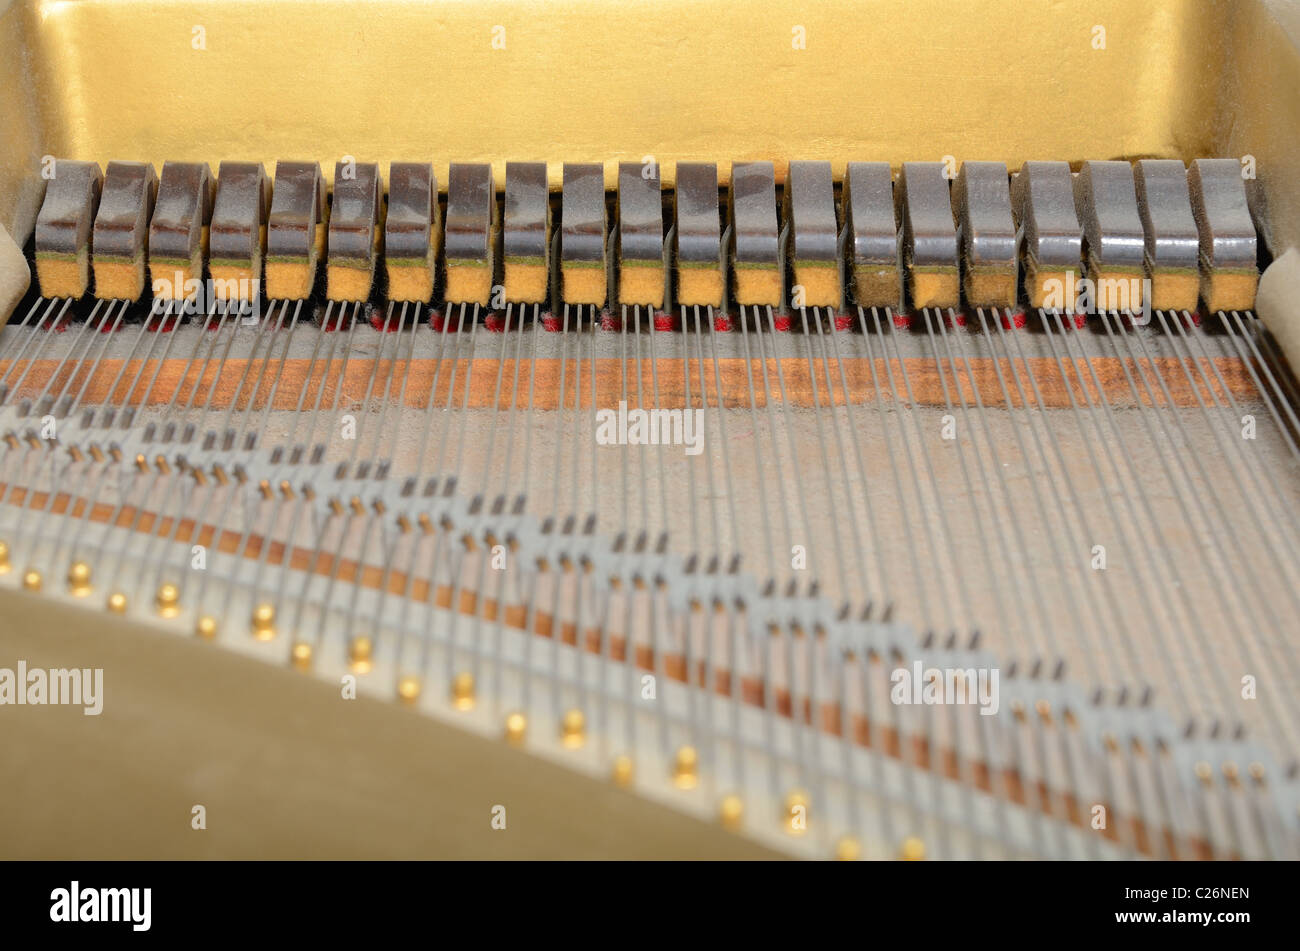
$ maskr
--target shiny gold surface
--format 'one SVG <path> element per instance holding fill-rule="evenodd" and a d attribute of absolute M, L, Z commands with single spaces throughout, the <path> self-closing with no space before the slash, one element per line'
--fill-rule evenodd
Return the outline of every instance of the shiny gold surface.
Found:
<path fill-rule="evenodd" d="M 1215 155 L 1253 156 L 1260 187 L 1253 196 L 1257 222 L 1275 259 L 1289 248 L 1300 248 L 1300 14 L 1300 5 L 1291 0 L 1259 0 L 1238 4 L 1223 41 L 1229 52 L 1222 63 L 1214 114 L 1207 120 L 1214 131 Z M 1300 319 L 1300 309 L 1291 304 L 1291 320 Z"/>
<path fill-rule="evenodd" d="M 74 596 L 83 597 L 91 592 L 92 569 L 86 562 L 75 562 L 69 567 L 68 580 L 68 586 L 70 591 Z"/>
<path fill-rule="evenodd" d="M 298 642 L 293 645 L 290 658 L 292 666 L 297 670 L 305 672 L 311 669 L 313 653 L 311 645 L 305 642 Z"/>
<path fill-rule="evenodd" d="M 367 696 L 341 703 L 338 686 L 125 619 L 7 588 L 0 590 L 6 665 L 24 657 L 33 668 L 78 665 L 104 669 L 108 700 L 100 717 L 39 706 L 7 707 L 0 737 L 0 760 L 24 766 L 6 770 L 0 822 L 0 859 L 356 858 L 667 859 L 779 858 L 777 854 L 741 836 L 512 747 Z M 509 833 L 494 830 L 486 819 L 488 805 L 500 802 L 509 806 Z M 197 801 L 207 806 L 210 822 L 201 834 L 190 826 L 190 810 Z"/>
<path fill-rule="evenodd" d="M 1260 166 L 1260 178 L 1271 192 L 1284 182 L 1282 161 L 1295 162 L 1296 76 L 1295 12 L 1269 0 L 1033 2 L 969 0 L 956 9 L 945 0 L 828 0 L 794 9 L 780 1 L 657 0 L 653 2 L 393 0 L 250 0 L 192 3 L 169 0 L 0 0 L 0 221 L 26 236 L 35 213 L 41 157 L 194 161 L 316 159 L 328 170 L 345 154 L 376 161 L 431 158 L 444 188 L 448 161 L 491 161 L 501 184 L 506 160 L 550 160 L 556 181 L 563 161 L 604 161 L 612 185 L 616 162 L 654 157 L 670 185 L 678 160 L 718 161 L 724 179 L 732 159 L 807 159 L 904 161 L 975 157 L 1018 165 L 1027 157 L 1070 160 L 1253 153 L 1278 159 Z M 1278 200 L 1293 210 L 1300 202 L 1293 189 Z M 1105 28 L 1105 49 L 1096 49 L 1096 26 Z M 1281 117 L 1294 124 L 1279 136 Z"/>
<path fill-rule="evenodd" d="M 329 171 L 343 155 L 381 161 L 430 158 L 445 189 L 448 161 L 491 161 L 500 185 L 507 159 L 547 159 L 556 186 L 562 161 L 604 161 L 610 185 L 618 161 L 659 161 L 667 185 L 679 160 L 715 161 L 724 180 L 732 159 L 830 159 L 839 173 L 849 160 L 993 159 L 1017 168 L 1022 160 L 1253 155 L 1257 161 L 1262 228 L 1275 254 L 1300 241 L 1300 13 L 1267 0 L 1089 0 L 1085 2 L 969 0 L 958 7 L 940 0 L 827 0 L 798 7 L 766 0 L 726 6 L 713 0 L 514 2 L 285 0 L 0 0 L 0 221 L 21 240 L 29 234 L 41 193 L 41 158 L 185 160 L 259 159 L 270 168 L 277 158 L 317 159 Z M 583 746 L 586 722 L 574 710 L 560 722 L 565 745 Z M 275 638 L 275 612 L 262 608 L 251 620 L 256 638 Z M 724 828 L 741 824 L 742 802 L 729 796 L 719 808 Z M 694 751 L 675 761 L 673 779 L 681 786 L 694 779 Z M 406 676 L 398 686 L 404 704 L 420 702 L 422 682 Z M 369 666 L 369 640 L 359 637 L 349 658 L 358 672 Z M 620 756 L 612 772 L 618 786 L 631 783 L 631 760 Z M 473 681 L 452 686 L 452 702 L 473 705 Z M 898 850 L 903 858 L 924 858 L 924 843 L 908 838 Z M 505 734 L 522 743 L 526 723 L 509 719 Z M 293 649 L 291 663 L 308 667 L 312 653 Z M 844 840 L 836 854 L 857 858 L 857 844 Z M 195 630 L 209 638 L 217 622 L 204 617 Z M 1095 26 L 1106 29 L 1106 49 L 1094 49 Z M 157 608 L 166 615 L 177 600 L 159 593 Z M 808 806 L 807 796 L 794 792 L 786 807 Z M 125 596 L 113 594 L 108 609 L 125 610 Z M 24 584 L 39 589 L 41 574 L 29 570 Z"/>

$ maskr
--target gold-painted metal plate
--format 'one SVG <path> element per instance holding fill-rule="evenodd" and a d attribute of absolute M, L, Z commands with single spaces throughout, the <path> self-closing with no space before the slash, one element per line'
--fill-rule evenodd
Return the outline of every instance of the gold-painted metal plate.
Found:
<path fill-rule="evenodd" d="M 191 4 L 172 0 L 0 0 L 0 220 L 21 236 L 29 230 L 42 155 L 101 160 L 317 160 L 328 170 L 345 153 L 363 160 L 432 159 L 444 184 L 448 161 L 492 161 L 500 183 L 505 160 L 605 161 L 611 185 L 616 162 L 655 159 L 671 185 L 675 162 L 751 160 L 830 159 L 839 171 L 848 160 L 934 160 L 946 155 L 1004 161 L 1210 155 L 1245 150 L 1240 123 L 1231 122 L 1237 102 L 1258 104 L 1296 74 L 1294 46 L 1274 19 L 1271 0 L 1038 3 L 989 0 L 826 0 L 793 8 L 782 0 L 648 0 L 644 2 L 507 0 L 468 3 L 455 0 L 227 0 Z M 1261 45 L 1293 55 L 1274 82 L 1256 66 Z"/>
<path fill-rule="evenodd" d="M 5 808 L 0 811 L 0 859 L 318 858 L 323 859 L 535 858 L 768 859 L 780 856 L 717 825 L 688 817 L 623 789 L 405 709 L 364 698 L 341 704 L 337 687 L 188 639 L 175 637 L 105 612 L 90 612 L 7 589 L 0 592 L 5 665 L 23 657 L 32 668 L 82 666 L 105 669 L 106 700 L 101 715 L 88 717 L 79 709 L 9 708 L 0 741 L 0 756 L 26 767 L 5 778 Z M 219 821 L 199 836 L 191 829 L 189 809 L 197 796 Z M 486 818 L 493 803 L 509 804 L 510 835 L 494 831 Z"/>

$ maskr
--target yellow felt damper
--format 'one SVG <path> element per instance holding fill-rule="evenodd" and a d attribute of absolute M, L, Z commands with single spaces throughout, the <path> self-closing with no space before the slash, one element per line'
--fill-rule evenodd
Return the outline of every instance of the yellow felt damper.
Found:
<path fill-rule="evenodd" d="M 354 267 L 346 265 L 332 264 L 327 266 L 327 298 L 336 301 L 366 301 L 369 297 L 373 279 L 373 267 Z"/>
<path fill-rule="evenodd" d="M 89 285 L 90 270 L 89 255 L 85 250 L 77 255 L 75 260 L 37 255 L 36 266 L 38 281 L 42 295 L 47 298 L 78 298 L 84 295 Z"/>
<path fill-rule="evenodd" d="M 105 300 L 122 300 L 133 301 L 138 299 L 144 291 L 145 283 L 145 264 L 143 254 L 130 261 L 96 258 L 93 263 L 95 280 L 94 297 Z"/>
<path fill-rule="evenodd" d="M 978 307 L 1013 307 L 1016 303 L 1017 285 L 1015 272 L 1004 269 L 970 269 L 967 274 L 965 291 L 967 300 L 971 305 Z"/>
<path fill-rule="evenodd" d="M 506 261 L 504 268 L 505 294 L 507 301 L 522 303 L 545 303 L 549 290 L 549 271 L 545 266 L 538 264 Z"/>
<path fill-rule="evenodd" d="M 159 260 L 151 262 L 149 275 L 153 297 L 165 300 L 185 300 L 189 295 L 187 291 L 195 288 L 189 283 L 194 280 L 201 280 L 203 261 L 202 252 L 199 248 L 189 262 L 178 262 L 174 260 Z"/>
<path fill-rule="evenodd" d="M 826 266 L 800 265 L 796 263 L 794 271 L 795 284 L 803 288 L 802 307 L 826 307 L 839 308 L 841 301 L 841 293 L 838 267 L 834 265 Z M 801 306 L 796 302 L 795 307 Z"/>
<path fill-rule="evenodd" d="M 1170 311 L 1195 310 L 1199 296 L 1200 279 L 1198 271 L 1190 269 L 1180 269 L 1153 272 L 1151 279 L 1151 306 L 1153 310 Z"/>
<path fill-rule="evenodd" d="M 1078 292 L 1069 290 L 1077 284 L 1077 277 L 1067 271 L 1039 271 L 1027 263 L 1025 281 L 1026 291 L 1030 306 L 1036 309 L 1074 310 L 1075 301 L 1072 296 L 1066 301 L 1066 296 Z"/>
<path fill-rule="evenodd" d="M 775 268 L 760 268 L 736 267 L 733 272 L 734 282 L 734 291 L 737 303 L 743 306 L 780 306 L 782 298 L 782 283 L 780 271 Z"/>
<path fill-rule="evenodd" d="M 310 255 L 306 260 L 267 261 L 265 269 L 266 296 L 271 299 L 299 300 L 309 297 L 315 284 L 317 263 L 324 254 L 328 228 L 328 208 L 321 221 L 316 223 Z M 265 226 L 260 231 L 261 240 L 265 243 Z"/>
<path fill-rule="evenodd" d="M 372 237 L 371 255 L 364 266 L 350 266 L 345 264 L 333 263 L 327 265 L 326 297 L 332 300 L 362 302 L 369 298 L 374 278 L 375 263 L 379 254 L 383 233 L 383 220 L 375 227 Z"/>
<path fill-rule="evenodd" d="M 662 308 L 664 301 L 664 288 L 665 278 L 662 266 L 629 266 L 625 263 L 620 271 L 618 301 L 625 305 L 641 305 Z"/>
<path fill-rule="evenodd" d="M 300 300 L 310 296 L 315 281 L 316 259 L 314 255 L 308 261 L 268 261 L 265 266 L 266 276 L 266 294 L 268 298 L 279 300 Z"/>
<path fill-rule="evenodd" d="M 953 270 L 925 271 L 912 269 L 911 276 L 912 305 L 916 310 L 931 307 L 960 307 L 960 284 L 959 275 Z"/>
<path fill-rule="evenodd" d="M 387 261 L 388 295 L 389 299 L 401 302 L 427 302 L 432 298 L 434 277 L 432 256 L 428 262 L 409 262 L 397 263 L 392 260 Z"/>
<path fill-rule="evenodd" d="M 219 300 L 238 300 L 252 295 L 251 289 L 257 273 L 256 269 L 243 267 L 211 264 L 210 273 L 213 284 L 213 297 Z"/>
<path fill-rule="evenodd" d="M 448 262 L 445 295 L 447 303 L 475 303 L 486 307 L 490 301 L 492 286 L 492 268 L 483 263 L 462 263 Z"/>
<path fill-rule="evenodd" d="M 4 226 L 0 224 L 0 329 L 7 322 L 15 307 L 25 294 L 30 284 L 30 273 L 23 252 L 10 237 Z"/>
<path fill-rule="evenodd" d="M 561 270 L 562 286 L 562 296 L 565 303 L 601 306 L 605 304 L 607 293 L 606 271 L 603 265 L 587 267 L 566 265 Z"/>
<path fill-rule="evenodd" d="M 1143 308 L 1143 284 L 1145 276 L 1143 272 L 1129 269 L 1118 269 L 1107 271 L 1098 271 L 1094 269 L 1089 272 L 1094 288 L 1094 308 L 1099 311 L 1128 311 L 1137 312 Z"/>
<path fill-rule="evenodd" d="M 678 276 L 678 303 L 687 306 L 705 306 L 722 307 L 724 290 L 721 270 L 712 267 L 698 268 L 679 267 Z"/>
<path fill-rule="evenodd" d="M 1211 274 L 1202 282 L 1201 295 L 1204 299 L 1207 312 L 1215 314 L 1219 311 L 1248 310 L 1254 308 L 1257 288 L 1259 279 L 1256 271 L 1252 269 L 1248 271 L 1218 271 Z"/>
<path fill-rule="evenodd" d="M 900 299 L 900 279 L 897 267 L 873 268 L 858 266 L 855 271 L 855 291 L 856 303 L 863 307 L 897 307 Z"/>
<path fill-rule="evenodd" d="M 224 301 L 255 298 L 254 282 L 261 280 L 262 264 L 262 255 L 266 245 L 267 228 L 262 224 L 259 228 L 259 239 L 251 261 L 248 266 L 223 262 L 209 261 L 210 278 L 213 282 L 213 298 Z"/>

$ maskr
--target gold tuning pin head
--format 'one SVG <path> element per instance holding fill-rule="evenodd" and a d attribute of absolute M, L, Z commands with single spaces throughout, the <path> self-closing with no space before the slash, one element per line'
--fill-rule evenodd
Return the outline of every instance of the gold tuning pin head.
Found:
<path fill-rule="evenodd" d="M 673 780 L 675 785 L 681 789 L 694 789 L 698 784 L 699 778 L 698 774 L 699 758 L 697 750 L 693 746 L 685 745 L 678 748 L 674 757 Z"/>
<path fill-rule="evenodd" d="M 917 837 L 908 837 L 901 843 L 899 858 L 904 861 L 920 861 L 925 859 L 926 855 L 926 851 L 924 841 Z"/>
<path fill-rule="evenodd" d="M 451 696 L 453 705 L 457 710 L 467 711 L 473 708 L 475 701 L 475 681 L 473 675 L 467 672 L 461 672 L 454 677 L 451 687 Z"/>
<path fill-rule="evenodd" d="M 627 788 L 631 786 L 634 776 L 635 768 L 631 755 L 621 754 L 615 758 L 612 767 L 612 778 L 615 784 L 621 788 Z"/>
<path fill-rule="evenodd" d="M 252 614 L 251 623 L 252 634 L 257 640 L 265 642 L 274 639 L 276 632 L 275 624 L 276 618 L 275 606 L 268 602 L 264 602 L 256 606 Z"/>
<path fill-rule="evenodd" d="M 524 713 L 516 711 L 511 713 L 506 717 L 504 729 L 505 738 L 510 745 L 518 747 L 522 745 L 526 736 L 527 724 L 527 719 Z"/>
<path fill-rule="evenodd" d="M 418 677 L 408 675 L 400 678 L 397 685 L 397 691 L 399 699 L 405 705 L 413 705 L 419 701 L 423 685 Z"/>
<path fill-rule="evenodd" d="M 839 861 L 857 861 L 861 859 L 862 853 L 861 843 L 855 838 L 851 836 L 844 836 L 837 842 L 835 854 L 835 859 Z"/>
<path fill-rule="evenodd" d="M 354 673 L 361 674 L 367 673 L 373 668 L 373 643 L 369 635 L 355 635 L 349 641 L 348 655 L 350 668 Z"/>
<path fill-rule="evenodd" d="M 564 713 L 561 722 L 561 741 L 566 748 L 575 749 L 581 747 L 585 741 L 585 716 L 579 708 L 572 708 Z"/>
<path fill-rule="evenodd" d="M 68 583 L 70 592 L 77 597 L 84 597 L 91 592 L 91 581 L 92 573 L 90 565 L 83 561 L 76 561 L 70 566 L 68 574 Z"/>
<path fill-rule="evenodd" d="M 794 835 L 802 835 L 807 831 L 809 804 L 809 799 L 806 793 L 801 790 L 793 790 L 787 796 L 784 803 L 783 824 L 786 831 Z"/>
<path fill-rule="evenodd" d="M 159 615 L 165 618 L 175 617 L 180 611 L 179 601 L 180 595 L 179 588 L 173 583 L 164 583 L 159 588 L 156 595 L 156 607 Z"/>
<path fill-rule="evenodd" d="M 311 644 L 303 641 L 299 641 L 294 643 L 291 649 L 290 658 L 292 666 L 297 670 L 305 672 L 310 670 L 313 656 L 313 650 Z"/>
<path fill-rule="evenodd" d="M 744 811 L 743 799 L 738 795 L 733 793 L 724 796 L 719 805 L 719 819 L 723 826 L 729 830 L 734 831 L 740 829 L 743 823 Z"/>

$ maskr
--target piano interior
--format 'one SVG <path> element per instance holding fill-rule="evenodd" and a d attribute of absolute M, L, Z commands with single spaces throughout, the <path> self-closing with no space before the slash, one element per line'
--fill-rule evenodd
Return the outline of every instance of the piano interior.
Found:
<path fill-rule="evenodd" d="M 0 0 L 0 759 L 8 760 L 0 853 L 12 857 L 451 857 L 1271 859 L 1300 857 L 1300 423 L 1293 366 L 1300 354 L 1300 13 L 1272 0 L 1044 3 L 830 0 L 801 9 L 769 0 L 610 2 Z"/>

